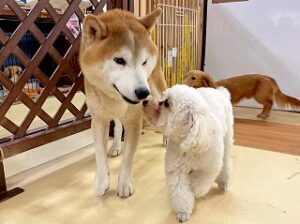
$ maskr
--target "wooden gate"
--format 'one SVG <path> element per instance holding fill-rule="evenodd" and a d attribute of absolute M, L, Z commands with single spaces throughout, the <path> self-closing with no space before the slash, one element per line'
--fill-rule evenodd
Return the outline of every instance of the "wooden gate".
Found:
<path fill-rule="evenodd" d="M 1 20 L 7 23 L 0 23 L 0 82 L 3 98 L 0 108 L 0 121 L 1 131 L 9 134 L 0 136 L 0 200 L 19 192 L 21 190 L 7 192 L 3 164 L 3 159 L 55 140 L 62 138 L 86 129 L 90 127 L 90 117 L 85 103 L 78 108 L 72 102 L 73 97 L 80 92 L 84 93 L 83 75 L 78 65 L 77 56 L 80 43 L 80 24 L 84 17 L 84 12 L 80 7 L 84 2 L 87 6 L 85 11 L 97 14 L 114 7 L 129 9 L 129 1 L 111 0 L 92 0 L 88 1 L 76 0 L 60 0 L 67 6 L 62 10 L 55 9 L 49 0 L 38 0 L 30 10 L 20 6 L 15 0 L 0 0 L 0 14 Z M 10 111 L 15 106 L 21 105 L 26 111 L 19 115 L 25 117 L 19 124 L 8 116 Z M 55 113 L 51 115 L 42 107 L 50 96 L 56 100 L 60 105 Z M 32 123 L 36 118 L 45 124 L 37 128 L 32 128 Z M 31 37 L 34 44 L 22 43 L 26 35 Z M 72 115 L 72 119 L 64 119 L 63 115 L 67 112 Z M 7 26 L 8 20 L 13 23 Z M 35 83 L 33 87 L 29 87 L 31 83 Z M 33 52 L 28 53 L 28 49 Z"/>

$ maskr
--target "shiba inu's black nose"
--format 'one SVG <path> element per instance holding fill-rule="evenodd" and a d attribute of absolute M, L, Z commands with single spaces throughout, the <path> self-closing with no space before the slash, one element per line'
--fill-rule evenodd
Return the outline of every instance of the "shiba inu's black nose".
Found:
<path fill-rule="evenodd" d="M 149 90 L 147 88 L 143 87 L 141 88 L 135 89 L 135 93 L 138 99 L 141 100 L 146 98 L 149 94 Z"/>
<path fill-rule="evenodd" d="M 148 104 L 148 100 L 144 100 L 143 103 L 144 107 L 145 106 Z"/>

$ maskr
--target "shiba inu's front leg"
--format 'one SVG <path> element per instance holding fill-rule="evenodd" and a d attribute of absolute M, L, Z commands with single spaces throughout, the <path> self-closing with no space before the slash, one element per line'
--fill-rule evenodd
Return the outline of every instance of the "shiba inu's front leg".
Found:
<path fill-rule="evenodd" d="M 137 148 L 140 136 L 141 126 L 142 122 L 141 115 L 134 117 L 134 121 L 130 120 L 123 124 L 124 126 L 125 132 L 124 145 L 124 149 L 123 154 L 118 183 L 118 189 L 117 193 L 119 197 L 127 197 L 131 196 L 134 192 L 134 188 L 132 182 L 132 168 L 134 157 L 135 152 Z"/>
<path fill-rule="evenodd" d="M 114 157 L 118 156 L 121 152 L 121 147 L 122 133 L 123 129 L 122 128 L 122 124 L 120 120 L 116 119 L 114 121 L 115 126 L 114 129 L 114 136 L 112 145 L 108 153 L 110 157 Z"/>
<path fill-rule="evenodd" d="M 107 158 L 106 151 L 108 140 L 108 131 L 109 121 L 98 119 L 92 117 L 92 128 L 94 140 L 95 153 L 96 159 L 96 163 L 95 184 L 95 192 L 97 196 L 102 196 L 109 188 L 109 170 Z"/>

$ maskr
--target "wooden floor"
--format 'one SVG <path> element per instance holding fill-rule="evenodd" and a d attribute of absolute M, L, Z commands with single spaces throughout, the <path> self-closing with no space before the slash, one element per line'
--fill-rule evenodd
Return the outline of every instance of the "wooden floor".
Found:
<path fill-rule="evenodd" d="M 300 125 L 300 111 L 297 112 L 299 113 L 293 112 L 274 110 L 272 110 L 271 115 L 267 120 L 264 121 L 268 122 L 283 124 Z M 242 107 L 236 106 L 234 108 L 234 117 L 243 119 L 254 120 L 263 121 L 261 118 L 257 118 L 257 114 L 261 113 L 261 109 L 257 108 Z"/>
<path fill-rule="evenodd" d="M 235 140 L 235 144 L 237 145 L 250 147 L 291 154 L 296 155 L 300 155 L 300 125 L 294 125 L 284 124 L 262 121 L 235 118 L 235 123 L 234 130 Z"/>
<path fill-rule="evenodd" d="M 235 125 L 235 144 L 238 145 L 262 149 L 284 153 L 296 155 L 300 155 L 300 113 L 273 110 L 270 117 L 266 120 L 259 119 L 255 116 L 262 110 L 256 108 L 234 107 Z"/>

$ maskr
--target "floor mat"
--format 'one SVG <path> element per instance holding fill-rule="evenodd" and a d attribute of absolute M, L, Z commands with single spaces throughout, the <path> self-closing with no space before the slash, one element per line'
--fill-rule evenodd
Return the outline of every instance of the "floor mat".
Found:
<path fill-rule="evenodd" d="M 87 223 L 92 224 L 137 223 L 150 224 L 177 223 L 176 218 L 170 208 L 164 173 L 164 159 L 165 149 L 161 147 L 162 136 L 152 131 L 145 131 L 135 157 L 134 170 L 135 195 L 127 199 L 121 199 L 116 196 L 117 181 L 121 157 L 109 159 L 111 187 L 104 197 L 97 198 L 93 193 L 94 165 L 93 145 L 84 150 L 85 158 L 67 165 L 65 159 L 58 162 L 52 161 L 52 165 L 57 169 L 24 186 L 25 192 L 5 202 L 0 204 L 0 223 L 61 224 L 80 224 Z M 233 180 L 228 192 L 223 195 L 217 188 L 213 188 L 205 198 L 197 200 L 194 212 L 189 223 L 214 224 L 238 224 L 245 223 L 258 224 L 265 223 L 280 224 L 284 223 L 299 224 L 300 216 L 300 196 L 299 192 L 300 180 L 300 157 L 236 146 L 233 153 L 234 167 Z M 37 175 L 31 173 L 30 177 Z"/>

